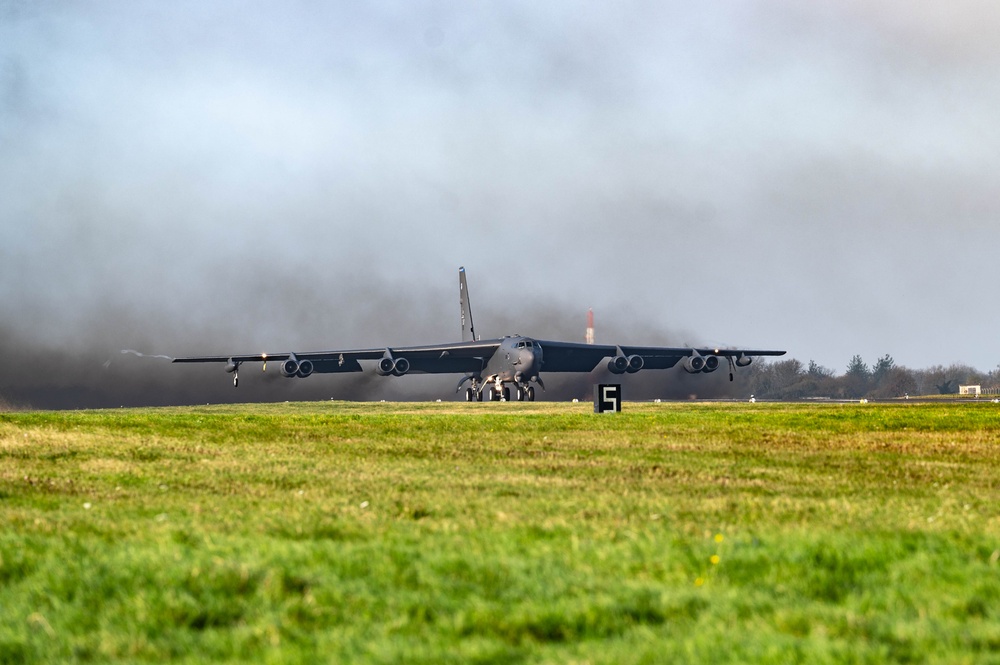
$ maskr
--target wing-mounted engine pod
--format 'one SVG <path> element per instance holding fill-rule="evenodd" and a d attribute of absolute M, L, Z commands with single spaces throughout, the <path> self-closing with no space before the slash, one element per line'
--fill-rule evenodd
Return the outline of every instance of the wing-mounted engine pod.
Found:
<path fill-rule="evenodd" d="M 405 358 L 393 358 L 390 356 L 384 356 L 378 362 L 376 369 L 376 373 L 381 376 L 389 376 L 387 375 L 401 376 L 407 373 L 410 368 L 410 362 Z"/>
<path fill-rule="evenodd" d="M 232 373 L 236 372 L 239 368 L 242 363 L 238 361 L 234 361 L 231 357 L 225 367 L 225 371 L 228 373 Z"/>
<path fill-rule="evenodd" d="M 308 377 L 313 373 L 314 369 L 314 365 L 312 361 L 307 359 L 299 362 L 298 367 L 297 376 L 304 378 Z"/>
<path fill-rule="evenodd" d="M 299 362 L 293 356 L 281 363 L 280 372 L 283 376 L 288 378 L 297 376 L 299 372 L 300 366 Z"/>
<path fill-rule="evenodd" d="M 682 368 L 689 373 L 695 374 L 703 371 L 706 364 L 706 359 L 699 355 L 693 355 L 684 359 L 681 364 Z"/>
<path fill-rule="evenodd" d="M 744 367 L 749 366 L 752 362 L 754 358 L 741 354 L 735 358 L 734 361 L 737 366 Z"/>
<path fill-rule="evenodd" d="M 704 365 L 703 372 L 708 373 L 715 371 L 719 366 L 720 362 L 718 356 L 705 356 L 704 359 Z"/>
<path fill-rule="evenodd" d="M 622 355 L 617 355 L 608 362 L 608 370 L 614 374 L 622 374 L 629 370 L 629 359 Z"/>
<path fill-rule="evenodd" d="M 379 360 L 376 369 L 376 373 L 381 376 L 387 376 L 393 373 L 395 363 L 394 359 L 388 356 L 385 356 Z"/>
<path fill-rule="evenodd" d="M 627 373 L 633 373 L 637 372 L 642 369 L 644 365 L 644 361 L 642 357 L 638 355 L 632 355 L 627 358 Z"/>

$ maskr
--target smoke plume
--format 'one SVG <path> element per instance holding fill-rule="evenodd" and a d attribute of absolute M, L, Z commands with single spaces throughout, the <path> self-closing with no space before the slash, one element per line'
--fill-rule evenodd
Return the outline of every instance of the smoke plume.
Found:
<path fill-rule="evenodd" d="M 681 343 L 787 349 L 792 356 L 842 370 L 853 356 L 892 356 L 909 368 L 964 363 L 987 369 L 997 365 L 990 271 L 1000 236 L 998 82 L 1000 8 L 983 0 L 962 0 L 935 7 L 894 0 L 867 2 L 617 3 L 613 6 L 518 2 L 493 7 L 458 3 L 287 5 L 259 2 L 0 2 L 0 339 L 4 353 L 0 394 L 7 403 L 59 408 L 250 399 L 396 398 L 450 393 L 451 378 L 318 377 L 300 382 L 248 376 L 234 392 L 218 368 L 180 367 L 119 351 L 171 356 L 436 342 L 457 339 L 456 268 L 467 265 L 480 332 L 581 339 L 586 308 L 595 308 L 601 342 Z"/>

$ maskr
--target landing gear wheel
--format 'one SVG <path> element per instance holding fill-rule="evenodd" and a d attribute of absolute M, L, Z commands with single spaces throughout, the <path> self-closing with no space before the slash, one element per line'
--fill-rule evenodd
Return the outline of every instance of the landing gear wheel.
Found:
<path fill-rule="evenodd" d="M 502 400 L 505 401 L 510 401 L 510 389 L 506 387 L 505 386 L 502 390 Z"/>
<path fill-rule="evenodd" d="M 515 390 L 515 399 L 518 401 L 525 401 L 525 391 L 522 387 L 518 386 Z"/>
<path fill-rule="evenodd" d="M 535 399 L 535 391 L 533 386 L 529 386 L 525 389 L 526 397 L 527 401 L 533 402 Z"/>
<path fill-rule="evenodd" d="M 468 388 L 466 391 L 466 402 L 470 402 L 474 401 L 475 397 L 475 396 L 474 392 L 472 388 Z"/>
<path fill-rule="evenodd" d="M 233 382 L 234 388 L 238 387 L 238 374 L 234 374 L 234 378 Z"/>
<path fill-rule="evenodd" d="M 479 391 L 476 391 L 476 396 L 475 394 L 476 401 L 481 402 L 483 401 L 483 392 Z"/>

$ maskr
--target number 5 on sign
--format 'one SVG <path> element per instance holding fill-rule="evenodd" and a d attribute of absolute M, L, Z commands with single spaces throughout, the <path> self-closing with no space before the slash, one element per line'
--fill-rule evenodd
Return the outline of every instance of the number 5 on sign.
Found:
<path fill-rule="evenodd" d="M 594 413 L 601 413 L 609 412 L 614 413 L 621 412 L 621 384 L 599 384 L 595 385 L 594 400 Z"/>

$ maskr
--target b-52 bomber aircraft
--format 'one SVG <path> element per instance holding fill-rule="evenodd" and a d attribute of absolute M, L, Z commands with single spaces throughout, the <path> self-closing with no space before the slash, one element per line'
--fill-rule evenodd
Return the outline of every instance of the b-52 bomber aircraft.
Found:
<path fill-rule="evenodd" d="M 383 347 L 366 349 L 174 358 L 175 363 L 225 363 L 226 371 L 234 374 L 233 384 L 238 387 L 238 370 L 246 362 L 278 362 L 281 375 L 290 378 L 305 378 L 314 374 L 359 372 L 364 371 L 359 361 L 375 360 L 375 372 L 381 376 L 426 373 L 439 374 L 446 373 L 463 374 L 455 392 L 468 382 L 465 393 L 466 401 L 510 401 L 512 384 L 517 401 L 535 401 L 534 383 L 544 389 L 541 372 L 590 372 L 607 359 L 607 369 L 614 374 L 634 373 L 644 369 L 667 369 L 679 364 L 688 373 L 711 373 L 720 367 L 720 358 L 728 361 L 731 381 L 735 368 L 749 365 L 755 356 L 781 356 L 786 351 L 610 345 L 541 340 L 519 335 L 483 340 L 475 335 L 465 269 L 460 267 L 459 276 L 462 342 L 417 346 Z"/>

